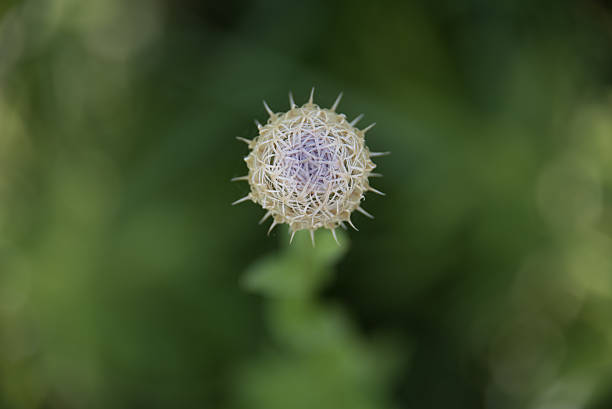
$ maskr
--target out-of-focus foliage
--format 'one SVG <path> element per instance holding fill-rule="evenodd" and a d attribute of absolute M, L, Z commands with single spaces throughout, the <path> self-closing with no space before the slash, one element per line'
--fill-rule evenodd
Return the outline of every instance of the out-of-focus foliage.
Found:
<path fill-rule="evenodd" d="M 366 398 L 359 404 L 422 408 L 484 408 L 491 409 L 606 408 L 612 406 L 612 8 L 606 0 L 564 1 L 327 1 L 291 2 L 251 0 L 206 1 L 180 0 L 12 0 L 0 2 L 0 408 L 231 408 L 278 404 L 298 382 L 309 380 L 308 398 L 322 397 L 334 390 L 360 388 Z M 385 177 L 372 182 L 386 197 L 368 195 L 363 207 L 377 217 L 372 221 L 356 214 L 357 232 L 350 232 L 351 247 L 338 261 L 334 280 L 324 268 L 305 271 L 302 245 L 276 254 L 278 233 L 256 224 L 263 213 L 256 205 L 228 206 L 249 189 L 228 179 L 244 174 L 246 147 L 233 137 L 254 137 L 253 117 L 264 120 L 263 98 L 277 111 L 285 110 L 290 89 L 301 104 L 314 84 L 318 103 L 329 107 L 339 91 L 345 91 L 340 112 L 378 122 L 366 141 L 373 151 L 393 151 L 376 161 Z M 371 348 L 372 334 L 391 333 L 403 359 L 394 377 L 384 371 L 392 347 Z M 332 357 L 351 361 L 327 370 L 316 358 L 330 336 L 346 348 Z M 259 264 L 259 274 L 244 274 L 263 254 L 270 254 L 275 264 Z M 295 335 L 310 325 L 328 325 L 332 326 Z M 355 328 L 334 308 L 342 304 Z M 265 297 L 244 291 L 241 279 Z"/>
<path fill-rule="evenodd" d="M 339 307 L 321 305 L 316 298 L 316 291 L 329 280 L 332 266 L 345 251 L 348 243 L 344 235 L 340 236 L 344 246 L 339 248 L 327 231 L 316 234 L 317 247 L 313 249 L 306 233 L 298 234 L 293 246 L 289 246 L 280 253 L 259 261 L 247 273 L 245 280 L 246 287 L 267 296 L 265 319 L 273 336 L 261 356 L 240 371 L 237 395 L 240 401 L 239 407 L 268 409 L 295 408 L 389 408 L 390 377 L 391 371 L 399 361 L 389 342 L 378 347 L 368 346 L 360 339 L 346 315 Z"/>

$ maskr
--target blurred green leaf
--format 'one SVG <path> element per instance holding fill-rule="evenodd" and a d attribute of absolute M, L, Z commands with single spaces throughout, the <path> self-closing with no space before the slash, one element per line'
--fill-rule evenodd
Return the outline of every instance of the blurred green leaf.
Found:
<path fill-rule="evenodd" d="M 287 244 L 281 255 L 274 255 L 261 259 L 250 267 L 246 274 L 243 282 L 246 288 L 276 298 L 297 298 L 302 299 L 310 297 L 318 290 L 327 283 L 332 272 L 331 266 L 347 251 L 349 244 L 347 235 L 337 232 L 341 245 L 336 244 L 328 230 L 320 229 L 315 236 L 315 246 L 311 246 L 311 240 L 307 231 L 301 231 L 296 234 L 292 245 Z"/>
<path fill-rule="evenodd" d="M 239 406 L 247 408 L 336 408 L 340 407 L 361 408 L 390 408 L 388 384 L 391 374 L 397 367 L 399 353 L 387 345 L 381 349 L 362 340 L 342 310 L 321 304 L 315 294 L 331 277 L 332 267 L 349 246 L 345 234 L 338 235 L 343 246 L 338 246 L 327 231 L 318 231 L 316 235 L 316 246 L 312 247 L 307 234 L 297 235 L 293 244 L 286 247 L 278 254 L 272 255 L 254 264 L 246 273 L 245 283 L 249 289 L 258 291 L 267 296 L 267 322 L 272 335 L 271 346 L 263 350 L 261 356 L 245 367 L 238 376 Z"/>

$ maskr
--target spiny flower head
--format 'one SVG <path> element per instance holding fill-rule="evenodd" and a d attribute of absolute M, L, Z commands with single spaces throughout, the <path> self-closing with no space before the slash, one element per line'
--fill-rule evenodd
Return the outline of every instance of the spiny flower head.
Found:
<path fill-rule="evenodd" d="M 308 102 L 299 108 L 295 103 L 290 93 L 290 110 L 284 113 L 274 113 L 264 101 L 264 105 L 270 117 L 265 125 L 257 124 L 259 135 L 252 140 L 237 138 L 247 142 L 251 151 L 245 159 L 249 175 L 232 179 L 248 181 L 251 190 L 248 195 L 238 200 L 234 204 L 249 200 L 259 204 L 267 211 L 260 223 L 270 217 L 274 218 L 269 232 L 278 224 L 287 223 L 290 227 L 292 239 L 295 232 L 304 229 L 309 230 L 314 243 L 314 231 L 320 228 L 329 228 L 336 239 L 335 229 L 346 222 L 355 228 L 350 219 L 352 212 L 356 210 L 372 218 L 360 205 L 366 191 L 380 192 L 369 185 L 368 177 L 379 175 L 372 172 L 376 166 L 370 157 L 386 154 L 370 152 L 365 143 L 365 134 L 374 124 L 362 130 L 356 129 L 355 124 L 361 119 L 362 115 L 349 123 L 344 115 L 335 112 L 341 98 L 341 93 L 330 109 L 321 108 L 313 102 L 314 88 Z"/>

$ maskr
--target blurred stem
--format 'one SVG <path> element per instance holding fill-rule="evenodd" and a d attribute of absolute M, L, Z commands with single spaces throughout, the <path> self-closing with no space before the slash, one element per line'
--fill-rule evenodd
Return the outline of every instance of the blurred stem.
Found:
<path fill-rule="evenodd" d="M 296 234 L 293 246 L 285 245 L 277 254 L 271 255 L 255 263 L 246 273 L 244 283 L 249 290 L 258 292 L 266 297 L 266 316 L 271 336 L 270 347 L 246 366 L 239 376 L 239 396 L 242 406 L 250 408 L 336 408 L 340 407 L 363 408 L 388 408 L 387 385 L 391 369 L 396 361 L 395 355 L 389 345 L 377 346 L 366 343 L 354 329 L 345 313 L 337 306 L 322 305 L 316 294 L 332 277 L 332 267 L 348 249 L 348 241 L 344 233 L 340 235 L 341 246 L 337 245 L 327 230 L 316 234 L 316 248 L 312 247 L 307 233 Z"/>

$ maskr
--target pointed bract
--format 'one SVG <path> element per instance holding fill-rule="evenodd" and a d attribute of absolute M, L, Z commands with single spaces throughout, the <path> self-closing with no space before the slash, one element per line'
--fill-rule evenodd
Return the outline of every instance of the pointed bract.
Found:
<path fill-rule="evenodd" d="M 386 156 L 392 153 L 388 151 L 386 152 L 370 152 L 370 157 L 373 157 Z"/>
<path fill-rule="evenodd" d="M 340 244 L 337 237 L 335 230 L 336 229 L 330 229 L 331 232 L 334 239 L 336 243 L 340 246 Z"/>
<path fill-rule="evenodd" d="M 264 99 L 263 103 L 264 107 L 265 107 L 266 111 L 270 117 L 274 119 L 277 115 L 272 111 Z"/>
<path fill-rule="evenodd" d="M 270 227 L 267 233 L 269 235 L 274 228 L 278 223 L 277 224 L 276 220 L 273 220 L 273 222 Z"/>
<path fill-rule="evenodd" d="M 248 195 L 235 201 L 232 203 L 231 204 L 232 206 L 246 201 L 249 200 L 251 200 L 251 194 L 248 194 Z"/>
<path fill-rule="evenodd" d="M 248 145 L 252 144 L 250 143 L 253 141 L 242 137 L 237 136 L 236 139 L 245 143 Z"/>
<path fill-rule="evenodd" d="M 368 190 L 372 191 L 373 192 L 382 196 L 386 196 L 386 194 L 370 186 Z"/>
<path fill-rule="evenodd" d="M 269 211 L 268 210 L 260 220 L 258 223 L 258 224 L 262 224 L 265 220 L 272 215 L 272 212 Z"/>
<path fill-rule="evenodd" d="M 374 216 L 369 213 L 359 206 L 358 205 L 357 210 L 366 216 L 371 219 L 374 219 Z"/>
<path fill-rule="evenodd" d="M 341 91 L 330 109 L 331 111 L 335 111 L 339 104 L 342 98 L 343 94 Z"/>
<path fill-rule="evenodd" d="M 312 87 L 308 102 L 309 104 L 313 104 L 314 102 L 314 97 L 315 87 Z"/>
<path fill-rule="evenodd" d="M 362 130 L 362 131 L 364 134 L 374 127 L 376 124 L 376 122 L 375 122 L 371 124 Z"/>
<path fill-rule="evenodd" d="M 364 116 L 364 114 L 363 113 L 359 115 L 354 119 L 350 123 L 351 126 L 355 126 Z"/>

